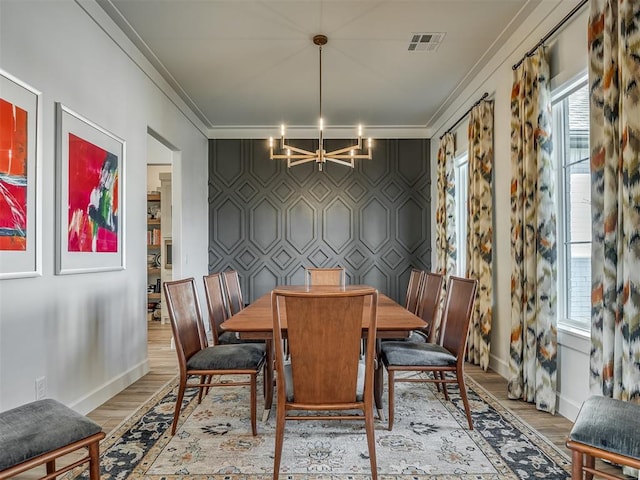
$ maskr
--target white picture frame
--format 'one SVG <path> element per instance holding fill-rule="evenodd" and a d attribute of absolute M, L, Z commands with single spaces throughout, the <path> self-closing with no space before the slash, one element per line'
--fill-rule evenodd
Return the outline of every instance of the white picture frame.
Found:
<path fill-rule="evenodd" d="M 126 151 L 125 141 L 60 103 L 56 103 L 56 236 L 57 240 L 55 273 L 60 275 L 125 269 L 125 197 L 124 166 Z"/>
<path fill-rule="evenodd" d="M 4 159 L 0 158 L 0 243 L 0 280 L 18 278 L 42 276 L 42 215 L 41 194 L 42 190 L 41 167 L 41 128 L 42 96 L 41 92 L 0 68 L 0 98 L 3 118 L 0 139 L 5 149 L 0 155 L 4 155 Z M 24 164 L 17 169 L 16 154 L 26 151 Z M 16 139 L 26 134 L 26 141 Z"/>

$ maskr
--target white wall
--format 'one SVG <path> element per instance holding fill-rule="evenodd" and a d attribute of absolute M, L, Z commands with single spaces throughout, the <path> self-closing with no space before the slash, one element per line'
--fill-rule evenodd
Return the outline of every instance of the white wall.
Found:
<path fill-rule="evenodd" d="M 43 275 L 39 277 L 0 281 L 0 411 L 35 399 L 35 378 L 46 377 L 48 395 L 84 413 L 93 409 L 147 372 L 146 277 L 146 190 L 147 130 L 151 129 L 174 146 L 174 196 L 177 200 L 174 231 L 179 233 L 174 239 L 174 274 L 199 278 L 207 272 L 207 186 L 206 182 L 207 150 L 206 130 L 125 38 L 93 0 L 72 1 L 2 0 L 0 4 L 0 68 L 42 92 L 42 202 Z M 55 102 L 60 102 L 126 141 L 126 154 L 123 178 L 126 270 L 121 271 L 54 276 L 55 156 Z M 181 204 L 189 206 L 183 213 Z"/>
<path fill-rule="evenodd" d="M 171 165 L 153 165 L 149 164 L 147 167 L 147 192 L 159 192 L 161 186 L 160 177 L 160 173 L 172 173 Z"/>
<path fill-rule="evenodd" d="M 510 247 L 510 98 L 512 82 L 512 66 L 566 15 L 578 1 L 550 5 L 554 2 L 544 2 L 534 11 L 526 25 L 522 25 L 463 93 L 458 104 L 453 106 L 442 115 L 432 135 L 431 158 L 437 158 L 438 139 L 466 110 L 487 91 L 494 100 L 494 232 L 494 302 L 490 367 L 507 379 L 509 375 L 509 350 L 511 318 L 510 274 L 511 270 Z M 573 420 L 581 404 L 588 396 L 588 342 L 584 337 L 562 330 L 559 334 L 558 398 L 559 413 Z M 587 27 L 588 7 L 577 14 L 549 42 L 553 58 L 551 64 L 552 86 L 562 84 L 587 68 Z M 455 129 L 458 136 L 456 145 L 466 145 L 466 120 Z M 436 181 L 432 185 L 432 198 L 436 198 Z M 432 178 L 436 178 L 434 161 L 432 166 Z M 434 214 L 436 206 L 433 201 Z"/>

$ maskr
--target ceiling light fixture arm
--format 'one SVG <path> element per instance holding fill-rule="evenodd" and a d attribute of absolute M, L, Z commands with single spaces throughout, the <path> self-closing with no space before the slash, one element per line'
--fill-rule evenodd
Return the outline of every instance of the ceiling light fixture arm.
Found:
<path fill-rule="evenodd" d="M 288 144 L 285 138 L 286 130 L 284 124 L 281 126 L 280 151 L 286 153 L 274 153 L 274 140 L 272 136 L 269 140 L 270 154 L 270 159 L 283 159 L 287 160 L 287 168 L 294 166 L 314 162 L 318 164 L 319 171 L 323 171 L 323 165 L 328 161 L 355 168 L 355 159 L 372 159 L 372 141 L 369 137 L 367 144 L 367 153 L 355 153 L 362 152 L 362 126 L 358 125 L 358 134 L 356 146 L 354 145 L 328 152 L 324 148 L 324 123 L 322 115 L 322 46 L 326 44 L 328 40 L 325 35 L 315 35 L 312 42 L 319 47 L 319 112 L 320 116 L 319 120 L 318 149 L 314 152 L 299 148 Z"/>

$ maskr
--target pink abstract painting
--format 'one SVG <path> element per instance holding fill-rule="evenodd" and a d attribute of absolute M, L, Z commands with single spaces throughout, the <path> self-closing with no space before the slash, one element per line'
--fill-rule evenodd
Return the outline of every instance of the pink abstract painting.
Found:
<path fill-rule="evenodd" d="M 27 238 L 27 111 L 0 98 L 0 251 L 26 251 Z"/>
<path fill-rule="evenodd" d="M 73 134 L 69 134 L 68 231 L 68 252 L 118 252 L 118 160 L 117 156 Z"/>

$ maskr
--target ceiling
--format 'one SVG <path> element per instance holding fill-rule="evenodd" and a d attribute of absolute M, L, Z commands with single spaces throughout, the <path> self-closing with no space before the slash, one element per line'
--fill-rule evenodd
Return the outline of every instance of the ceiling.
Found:
<path fill-rule="evenodd" d="M 542 0 L 424 0 L 420 1 L 376 0 L 98 0 L 99 4 L 146 56 L 211 131 L 219 129 L 276 128 L 281 122 L 290 126 L 307 127 L 316 125 L 319 114 L 319 51 L 311 39 L 316 33 L 326 34 L 329 42 L 322 48 L 322 107 L 325 124 L 344 127 L 362 123 L 369 128 L 430 128 L 441 114 L 461 93 L 488 60 Z M 424 50 L 409 51 L 410 41 L 415 33 L 436 33 L 442 41 Z"/>

